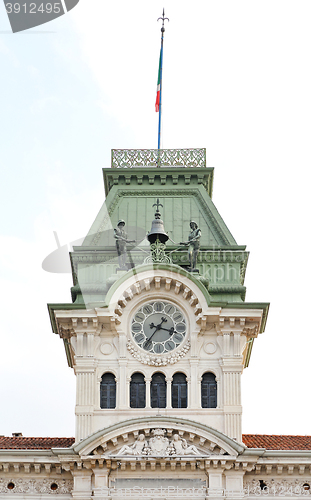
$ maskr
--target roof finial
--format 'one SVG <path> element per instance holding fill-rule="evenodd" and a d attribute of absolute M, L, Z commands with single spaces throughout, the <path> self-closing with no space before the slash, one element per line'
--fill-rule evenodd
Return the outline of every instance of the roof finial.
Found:
<path fill-rule="evenodd" d="M 170 21 L 168 20 L 170 19 L 165 17 L 164 7 L 163 10 L 162 17 L 159 17 L 157 20 L 157 21 L 162 20 L 162 25 L 161 30 L 162 34 L 165 30 L 164 25 L 165 20 L 166 20 Z"/>
<path fill-rule="evenodd" d="M 157 198 L 157 202 L 151 206 L 154 206 L 152 207 L 156 206 L 155 219 L 160 219 L 161 215 L 161 212 L 160 214 L 159 209 L 160 205 L 163 209 L 163 205 L 160 203 L 159 198 Z"/>

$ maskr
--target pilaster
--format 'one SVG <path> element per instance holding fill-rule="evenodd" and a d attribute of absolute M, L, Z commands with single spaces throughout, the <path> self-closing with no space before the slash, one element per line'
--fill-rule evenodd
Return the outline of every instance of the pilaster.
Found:
<path fill-rule="evenodd" d="M 221 469 L 214 469 L 208 471 L 208 498 L 213 500 L 216 499 L 218 500 L 224 496 L 223 470 Z"/>
<path fill-rule="evenodd" d="M 199 408 L 201 403 L 200 398 L 200 383 L 198 377 L 198 368 L 199 360 L 197 359 L 190 359 L 190 372 L 191 374 L 190 379 L 190 383 L 188 383 L 188 386 L 190 390 L 189 393 L 190 393 L 188 398 L 190 405 L 191 408 Z"/>
<path fill-rule="evenodd" d="M 94 479 L 93 498 L 101 499 L 108 498 L 109 494 L 108 481 L 109 483 L 109 471 L 106 466 L 101 468 L 93 468 Z"/>
<path fill-rule="evenodd" d="M 228 500 L 232 499 L 237 500 L 244 498 L 243 482 L 243 478 L 246 471 L 242 471 L 234 469 L 234 470 L 225 471 L 225 495 Z"/>
<path fill-rule="evenodd" d="M 121 409 L 125 409 L 129 408 L 128 398 L 128 394 L 127 385 L 128 387 L 127 378 L 127 360 L 123 358 L 124 359 L 119 359 L 119 376 L 118 381 L 119 381 L 117 389 L 118 389 L 117 397 L 118 399 L 118 407 Z"/>
<path fill-rule="evenodd" d="M 75 470 L 72 472 L 74 479 L 74 489 L 72 493 L 72 497 L 77 500 L 92 500 L 92 471 L 84 469 L 81 470 Z"/>

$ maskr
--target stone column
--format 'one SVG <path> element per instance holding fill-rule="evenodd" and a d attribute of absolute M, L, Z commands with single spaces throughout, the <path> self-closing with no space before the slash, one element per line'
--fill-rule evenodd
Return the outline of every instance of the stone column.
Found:
<path fill-rule="evenodd" d="M 126 377 L 126 397 L 125 402 L 126 400 L 126 405 L 129 409 L 130 407 L 130 385 L 131 377 Z"/>
<path fill-rule="evenodd" d="M 172 394 L 171 392 L 172 378 L 166 378 L 166 382 L 167 388 L 166 386 L 167 391 L 166 404 L 166 408 L 171 409 L 172 407 Z"/>
<path fill-rule="evenodd" d="M 146 408 L 150 410 L 151 404 L 150 390 L 151 378 L 149 378 L 145 377 L 146 389 Z"/>

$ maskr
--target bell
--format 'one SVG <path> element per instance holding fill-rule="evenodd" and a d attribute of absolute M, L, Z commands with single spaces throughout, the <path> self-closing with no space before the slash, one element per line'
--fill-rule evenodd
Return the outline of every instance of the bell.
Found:
<path fill-rule="evenodd" d="M 152 244 L 156 241 L 158 238 L 161 243 L 165 243 L 169 238 L 164 229 L 164 224 L 162 220 L 160 219 L 154 219 L 152 223 L 151 230 L 148 234 L 147 237 L 151 245 Z"/>
<path fill-rule="evenodd" d="M 152 223 L 151 230 L 148 234 L 147 237 L 150 243 L 151 244 L 155 243 L 157 239 L 162 243 L 165 243 L 169 238 L 164 229 L 164 224 L 162 220 L 160 218 L 161 215 L 159 211 L 159 206 L 163 207 L 162 203 L 161 205 L 158 198 L 157 201 L 153 206 L 156 206 L 155 218 Z"/>

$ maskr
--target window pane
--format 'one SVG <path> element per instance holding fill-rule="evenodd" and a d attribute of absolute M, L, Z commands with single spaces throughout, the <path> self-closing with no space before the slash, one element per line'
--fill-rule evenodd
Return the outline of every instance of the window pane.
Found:
<path fill-rule="evenodd" d="M 177 373 L 173 375 L 172 388 L 172 407 L 175 408 L 186 408 L 187 406 L 187 385 L 186 376 L 182 373 Z"/>
<path fill-rule="evenodd" d="M 103 409 L 110 409 L 116 407 L 116 383 L 114 375 L 110 373 L 105 373 L 102 377 L 100 387 L 100 407 Z"/>
<path fill-rule="evenodd" d="M 201 385 L 201 402 L 202 408 L 217 408 L 217 384 L 216 379 L 214 374 L 208 372 L 203 375 Z"/>
<path fill-rule="evenodd" d="M 165 377 L 162 373 L 157 373 L 152 376 L 150 391 L 151 389 L 151 407 L 154 408 L 165 408 L 166 406 L 166 384 Z"/>
<path fill-rule="evenodd" d="M 136 373 L 132 375 L 130 385 L 130 407 L 133 408 L 144 408 L 145 406 L 145 382 L 143 374 L 139 373 Z"/>

